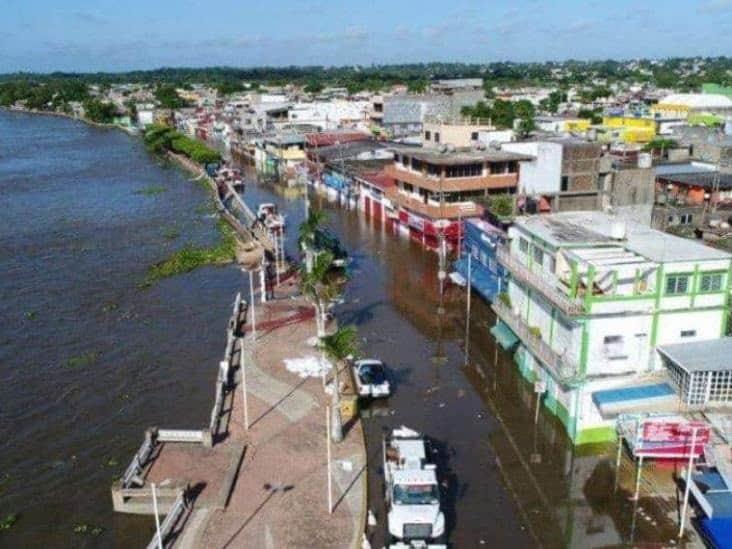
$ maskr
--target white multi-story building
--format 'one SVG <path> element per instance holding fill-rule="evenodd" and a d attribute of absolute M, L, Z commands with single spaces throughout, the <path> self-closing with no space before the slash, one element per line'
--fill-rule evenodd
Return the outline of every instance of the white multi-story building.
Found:
<path fill-rule="evenodd" d="M 508 289 L 494 304 L 501 328 L 509 327 L 521 342 L 515 356 L 520 370 L 528 380 L 545 382 L 544 404 L 559 417 L 575 444 L 614 439 L 614 419 L 604 416 L 593 398 L 593 393 L 640 384 L 644 378 L 655 379 L 663 367 L 655 348 L 660 345 L 717 339 L 725 334 L 729 312 L 729 295 L 732 254 L 651 229 L 643 225 L 621 221 L 605 213 L 593 211 L 564 213 L 517 218 L 509 233 L 509 244 L 496 254 L 511 275 Z"/>
<path fill-rule="evenodd" d="M 345 127 L 355 127 L 364 128 L 368 126 L 369 115 L 371 107 L 371 103 L 367 101 L 355 101 L 336 100 L 332 101 L 319 101 L 308 103 L 299 103 L 292 105 L 288 112 L 288 119 L 291 124 L 307 124 L 317 126 L 323 130 L 330 130 Z"/>

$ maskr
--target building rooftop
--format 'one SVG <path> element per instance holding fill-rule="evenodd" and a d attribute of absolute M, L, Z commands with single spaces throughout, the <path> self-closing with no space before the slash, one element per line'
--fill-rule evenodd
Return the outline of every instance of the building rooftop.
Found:
<path fill-rule="evenodd" d="M 459 148 L 452 151 L 440 152 L 440 149 L 428 149 L 409 147 L 394 147 L 394 151 L 398 154 L 403 154 L 422 161 L 434 164 L 445 165 L 455 165 L 479 162 L 500 162 L 513 161 L 532 160 L 534 156 L 505 151 L 489 149 L 482 150 L 469 148 L 463 149 Z"/>
<path fill-rule="evenodd" d="M 661 178 L 665 181 L 676 184 L 701 187 L 709 190 L 713 189 L 715 176 L 719 176 L 719 189 L 724 191 L 732 189 L 732 174 L 726 173 L 720 173 L 716 171 L 704 170 L 699 170 L 694 172 L 688 172 L 665 174 L 657 174 L 657 177 Z"/>
<path fill-rule="evenodd" d="M 732 354 L 732 336 L 718 339 L 680 343 L 658 346 L 657 350 L 664 356 L 688 372 L 725 371 L 732 370 L 732 362 L 730 358 Z"/>
<path fill-rule="evenodd" d="M 659 101 L 659 105 L 681 105 L 693 108 L 732 108 L 732 101 L 730 98 L 720 94 L 683 93 L 679 94 L 672 94 Z"/>
<path fill-rule="evenodd" d="M 730 259 L 731 254 L 704 245 L 697 242 L 652 229 L 644 225 L 624 220 L 599 211 L 586 211 L 582 212 L 568 212 L 546 215 L 516 217 L 515 224 L 524 227 L 551 245 L 558 247 L 616 246 L 624 248 L 649 260 L 659 263 L 688 261 Z M 625 238 L 614 238 L 615 233 L 625 234 Z"/>

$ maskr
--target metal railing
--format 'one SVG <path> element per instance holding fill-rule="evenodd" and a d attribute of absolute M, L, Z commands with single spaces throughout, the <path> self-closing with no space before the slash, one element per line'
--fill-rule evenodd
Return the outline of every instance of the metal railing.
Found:
<path fill-rule="evenodd" d="M 579 367 L 568 357 L 559 354 L 537 334 L 533 332 L 528 324 L 509 307 L 500 300 L 496 300 L 492 306 L 499 318 L 510 327 L 532 354 L 548 367 L 554 377 L 563 384 L 571 384 L 580 380 Z"/>
<path fill-rule="evenodd" d="M 578 299 L 571 298 L 555 285 L 550 283 L 547 278 L 539 275 L 530 270 L 527 266 L 512 256 L 509 249 L 505 246 L 499 246 L 496 251 L 497 259 L 511 274 L 516 279 L 537 289 L 554 305 L 568 315 L 581 315 L 584 311 L 583 303 Z"/>
<path fill-rule="evenodd" d="M 164 520 L 160 527 L 160 540 L 158 540 L 158 533 L 155 532 L 152 539 L 147 546 L 147 549 L 158 549 L 158 547 L 166 548 L 172 546 L 172 542 L 169 542 L 167 539 L 173 531 L 178 521 L 188 508 L 188 504 L 185 492 L 181 492 L 170 510 L 166 515 Z"/>

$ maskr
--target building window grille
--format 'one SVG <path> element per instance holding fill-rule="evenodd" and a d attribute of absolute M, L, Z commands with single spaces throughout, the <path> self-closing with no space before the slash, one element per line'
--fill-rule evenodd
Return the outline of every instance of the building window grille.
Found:
<path fill-rule="evenodd" d="M 529 245 L 528 241 L 524 238 L 522 236 L 519 240 L 519 249 L 522 253 L 526 254 L 528 253 Z"/>
<path fill-rule="evenodd" d="M 666 294 L 671 295 L 682 295 L 688 293 L 688 283 L 689 279 L 688 275 L 671 275 L 666 278 Z"/>
<path fill-rule="evenodd" d="M 543 265 L 543 262 L 544 254 L 541 248 L 534 246 L 533 249 L 533 258 L 535 263 L 539 265 Z"/>
<path fill-rule="evenodd" d="M 709 274 L 704 274 L 701 276 L 700 287 L 700 291 L 705 293 L 718 292 L 722 291 L 722 273 L 711 273 Z"/>

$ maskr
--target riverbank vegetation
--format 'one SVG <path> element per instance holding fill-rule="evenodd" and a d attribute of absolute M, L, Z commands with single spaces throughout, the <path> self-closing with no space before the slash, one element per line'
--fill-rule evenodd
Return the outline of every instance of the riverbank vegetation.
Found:
<path fill-rule="evenodd" d="M 202 165 L 219 162 L 222 159 L 220 153 L 200 142 L 184 135 L 169 126 L 160 124 L 154 124 L 147 127 L 144 133 L 143 140 L 150 151 L 157 153 L 162 153 L 170 151 L 182 154 L 194 161 Z"/>
<path fill-rule="evenodd" d="M 146 278 L 140 287 L 148 287 L 162 279 L 190 272 L 199 267 L 206 265 L 221 265 L 231 263 L 235 258 L 237 240 L 234 231 L 224 220 L 220 219 L 217 224 L 220 235 L 219 242 L 211 247 L 195 247 L 188 244 L 164 260 L 150 267 Z"/>
<path fill-rule="evenodd" d="M 111 103 L 98 100 L 99 99 L 89 99 L 83 103 L 85 117 L 93 122 L 104 124 L 110 124 L 114 122 L 114 119 L 117 115 L 117 107 Z"/>

